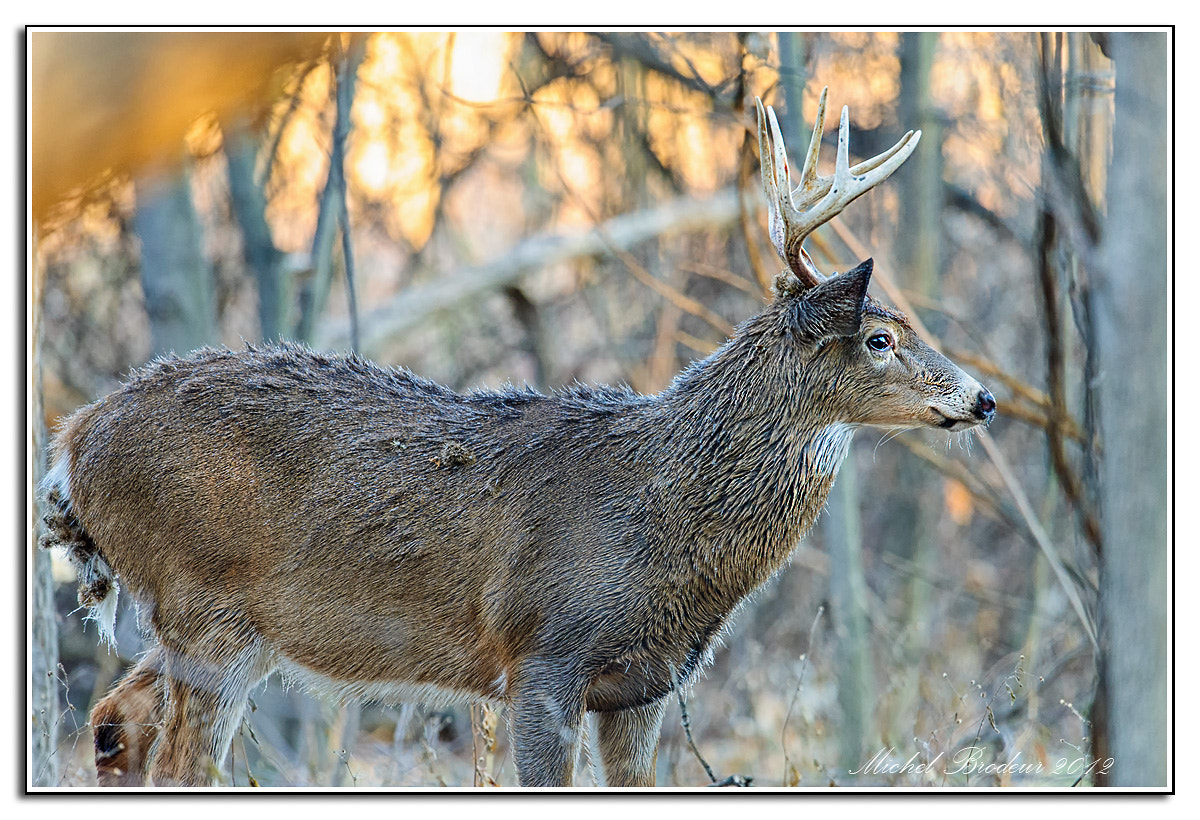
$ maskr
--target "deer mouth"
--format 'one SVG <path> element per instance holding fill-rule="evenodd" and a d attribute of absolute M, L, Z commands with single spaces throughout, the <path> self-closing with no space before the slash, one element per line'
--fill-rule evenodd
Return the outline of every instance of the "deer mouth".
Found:
<path fill-rule="evenodd" d="M 975 418 L 957 418 L 949 416 L 933 407 L 928 407 L 932 415 L 931 425 L 943 429 L 950 431 L 961 431 L 975 426 L 980 423 L 980 420 Z"/>

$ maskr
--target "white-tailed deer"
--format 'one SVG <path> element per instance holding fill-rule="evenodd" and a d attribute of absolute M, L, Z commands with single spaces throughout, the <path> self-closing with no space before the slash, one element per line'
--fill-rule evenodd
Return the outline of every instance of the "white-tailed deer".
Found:
<path fill-rule="evenodd" d="M 777 570 L 818 516 L 857 426 L 967 428 L 991 421 L 996 405 L 987 390 L 916 336 L 904 316 L 866 296 L 872 262 L 826 279 L 801 247 L 805 237 L 899 167 L 920 137 L 911 133 L 885 154 L 850 168 L 843 109 L 834 176 L 815 172 L 825 108 L 824 94 L 798 191 L 792 194 L 784 145 L 772 110 L 758 106 L 762 171 L 770 206 L 770 235 L 785 264 L 773 300 L 712 355 L 687 367 L 662 394 L 647 396 L 624 389 L 576 386 L 548 396 L 519 388 L 458 394 L 407 372 L 287 344 L 235 352 L 211 350 L 153 361 L 116 392 L 72 415 L 55 438 L 55 464 L 47 480 L 49 544 L 63 546 L 79 570 L 79 594 L 110 638 L 118 584 L 134 596 L 157 644 L 91 713 L 101 784 L 205 784 L 217 777 L 252 688 L 273 670 L 334 696 L 371 699 L 492 698 L 507 703 L 518 780 L 529 787 L 570 785 L 584 714 L 598 713 L 598 744 L 608 785 L 653 786 L 659 729 L 669 693 L 693 678 L 734 609 Z"/>

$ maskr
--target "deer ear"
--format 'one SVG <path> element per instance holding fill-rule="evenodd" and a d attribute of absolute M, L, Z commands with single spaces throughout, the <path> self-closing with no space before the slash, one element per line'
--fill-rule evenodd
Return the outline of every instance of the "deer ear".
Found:
<path fill-rule="evenodd" d="M 867 291 L 873 267 L 873 259 L 868 259 L 850 271 L 835 275 L 805 292 L 796 300 L 793 314 L 796 331 L 803 337 L 814 341 L 833 336 L 849 336 L 858 332 L 867 296 Z"/>

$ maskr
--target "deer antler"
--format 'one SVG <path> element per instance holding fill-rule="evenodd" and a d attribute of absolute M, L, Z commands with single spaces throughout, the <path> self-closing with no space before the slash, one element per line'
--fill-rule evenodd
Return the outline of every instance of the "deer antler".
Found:
<path fill-rule="evenodd" d="M 840 120 L 836 166 L 833 176 L 822 176 L 817 173 L 817 163 L 824 124 L 828 87 L 822 91 L 815 124 L 798 187 L 791 190 L 789 168 L 784 141 L 773 109 L 757 99 L 761 171 L 768 202 L 770 236 L 777 253 L 808 289 L 825 279 L 802 246 L 803 240 L 818 227 L 835 217 L 851 202 L 886 179 L 912 154 L 922 133 L 909 131 L 889 150 L 850 168 L 848 157 L 848 107 L 843 107 Z"/>

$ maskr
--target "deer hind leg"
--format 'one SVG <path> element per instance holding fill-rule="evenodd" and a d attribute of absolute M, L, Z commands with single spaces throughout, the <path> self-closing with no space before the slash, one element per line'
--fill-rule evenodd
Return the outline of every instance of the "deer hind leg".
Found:
<path fill-rule="evenodd" d="M 221 780 L 221 769 L 243 715 L 250 691 L 268 672 L 263 653 L 254 646 L 245 646 L 235 650 L 205 655 L 168 651 L 166 657 L 167 711 L 150 773 L 156 786 L 176 785 L 197 786 L 211 785 Z"/>
<path fill-rule="evenodd" d="M 601 712 L 598 716 L 598 743 L 607 785 L 614 787 L 653 787 L 655 783 L 657 749 L 666 700 L 662 698 L 644 706 L 612 712 Z"/>
<path fill-rule="evenodd" d="M 93 732 L 98 783 L 102 786 L 145 786 L 153 751 L 166 710 L 166 687 L 162 677 L 163 653 L 161 647 L 154 647 L 94 708 L 90 717 Z"/>

